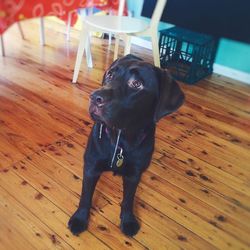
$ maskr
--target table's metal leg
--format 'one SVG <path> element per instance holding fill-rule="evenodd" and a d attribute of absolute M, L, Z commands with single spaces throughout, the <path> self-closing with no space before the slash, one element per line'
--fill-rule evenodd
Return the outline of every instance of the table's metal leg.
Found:
<path fill-rule="evenodd" d="M 42 16 L 40 19 L 40 44 L 44 46 L 45 44 L 45 40 L 44 25 L 44 19 Z"/>
<path fill-rule="evenodd" d="M 4 44 L 3 35 L 1 35 L 0 38 L 0 42 L 1 52 L 2 56 L 5 56 L 5 51 Z"/>
<path fill-rule="evenodd" d="M 21 26 L 20 22 L 17 22 L 18 28 L 20 33 L 23 40 L 25 40 L 25 38 L 23 30 Z"/>
<path fill-rule="evenodd" d="M 66 36 L 66 40 L 69 41 L 70 41 L 70 36 L 71 26 L 72 16 L 72 12 L 69 12 L 68 15 L 67 25 Z"/>

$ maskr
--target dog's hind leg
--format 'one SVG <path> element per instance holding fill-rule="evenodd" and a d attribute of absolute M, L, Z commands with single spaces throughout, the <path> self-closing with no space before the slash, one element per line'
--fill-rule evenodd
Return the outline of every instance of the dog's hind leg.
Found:
<path fill-rule="evenodd" d="M 74 235 L 78 235 L 79 234 L 87 229 L 90 211 L 93 196 L 96 184 L 100 176 L 101 175 L 94 175 L 89 176 L 85 174 L 84 177 L 82 187 L 81 199 L 80 200 L 79 206 L 75 213 L 73 214 L 68 223 L 68 226 L 71 231 Z"/>
<path fill-rule="evenodd" d="M 137 177 L 123 177 L 123 199 L 121 207 L 121 215 L 120 213 L 121 222 L 120 226 L 121 230 L 124 234 L 128 236 L 132 236 L 136 234 L 139 230 L 140 227 L 138 222 L 135 217 L 133 211 L 134 198 L 138 184 L 140 180 L 140 176 L 135 176 Z"/>

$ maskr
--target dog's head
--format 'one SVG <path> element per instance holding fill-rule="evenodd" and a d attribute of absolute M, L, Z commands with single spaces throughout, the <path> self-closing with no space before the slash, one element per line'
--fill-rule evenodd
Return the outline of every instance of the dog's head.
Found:
<path fill-rule="evenodd" d="M 103 79 L 103 87 L 95 91 L 91 94 L 89 111 L 91 116 L 94 121 L 99 121 L 104 123 L 109 127 L 114 127 L 119 129 L 140 128 L 150 123 L 159 121 L 163 117 L 177 110 L 182 104 L 184 100 L 184 95 L 178 85 L 170 76 L 167 71 L 156 67 L 146 62 L 139 58 L 132 55 L 128 55 L 115 61 L 105 73 Z"/>

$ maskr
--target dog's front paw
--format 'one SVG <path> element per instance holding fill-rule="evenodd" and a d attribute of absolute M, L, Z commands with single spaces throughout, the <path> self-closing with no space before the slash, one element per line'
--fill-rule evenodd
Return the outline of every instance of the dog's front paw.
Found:
<path fill-rule="evenodd" d="M 124 216 L 121 220 L 121 222 L 120 227 L 122 232 L 126 235 L 131 237 L 135 235 L 136 235 L 140 228 L 140 226 L 134 215 L 129 215 L 131 216 Z"/>
<path fill-rule="evenodd" d="M 72 233 L 72 234 L 77 235 L 78 235 L 82 232 L 86 230 L 88 225 L 88 212 L 85 211 L 87 210 L 79 209 L 72 215 L 68 223 L 68 227 Z"/>

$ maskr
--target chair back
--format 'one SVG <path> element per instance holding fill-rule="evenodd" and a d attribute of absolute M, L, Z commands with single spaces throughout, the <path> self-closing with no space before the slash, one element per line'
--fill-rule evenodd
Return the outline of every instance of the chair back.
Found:
<path fill-rule="evenodd" d="M 125 4 L 125 0 L 119 0 L 119 1 L 118 16 L 122 16 L 124 11 Z"/>
<path fill-rule="evenodd" d="M 167 0 L 157 0 L 157 2 L 154 10 L 152 16 L 150 24 L 151 29 L 152 28 L 157 28 L 163 12 L 166 4 L 167 2 Z"/>

